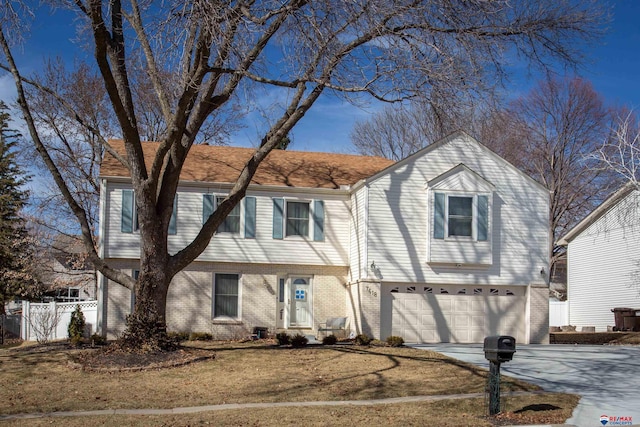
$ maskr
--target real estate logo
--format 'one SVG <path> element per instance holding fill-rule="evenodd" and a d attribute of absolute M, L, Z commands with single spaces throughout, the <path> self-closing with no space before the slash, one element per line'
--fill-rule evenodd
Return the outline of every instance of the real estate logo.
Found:
<path fill-rule="evenodd" d="M 603 426 L 608 425 L 612 426 L 616 426 L 633 425 L 632 416 L 616 416 L 600 415 L 600 421 Z"/>

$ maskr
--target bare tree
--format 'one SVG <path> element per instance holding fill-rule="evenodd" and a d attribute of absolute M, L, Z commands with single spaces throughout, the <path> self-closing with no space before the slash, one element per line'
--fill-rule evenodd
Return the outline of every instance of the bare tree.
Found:
<path fill-rule="evenodd" d="M 133 342 L 135 347 L 158 348 L 166 342 L 165 320 L 166 300 L 171 279 L 207 248 L 217 227 L 242 198 L 261 161 L 283 140 L 326 90 L 352 98 L 365 94 L 379 100 L 394 101 L 446 91 L 484 90 L 494 77 L 504 72 L 504 53 L 516 51 L 534 64 L 546 66 L 559 59 L 569 65 L 580 59 L 576 40 L 592 40 L 601 33 L 603 14 L 596 4 L 553 0 L 529 1 L 369 1 L 365 2 L 316 0 L 218 2 L 200 0 L 160 2 L 77 0 L 56 2 L 75 10 L 91 47 L 126 153 L 117 153 L 99 132 L 95 131 L 102 148 L 130 171 L 139 220 L 141 265 L 138 283 L 100 258 L 93 245 L 91 219 L 46 144 L 34 118 L 33 107 L 24 89 L 28 83 L 43 91 L 49 90 L 23 76 L 12 55 L 11 19 L 24 17 L 24 13 L 0 13 L 0 43 L 6 62 L 2 67 L 11 73 L 15 81 L 19 103 L 33 143 L 80 226 L 90 260 L 105 277 L 136 291 L 136 305 L 127 327 L 127 337 L 141 337 Z M 170 256 L 167 245 L 168 228 L 182 165 L 209 118 L 233 115 L 233 105 L 261 87 L 281 93 L 275 98 L 286 103 L 275 113 L 226 198 L 205 223 L 196 238 L 177 253 Z M 138 75 L 148 79 L 163 125 L 156 136 L 160 143 L 153 162 L 145 164 L 142 152 L 141 110 L 133 92 Z M 79 113 L 75 119 L 90 130 L 90 126 Z"/>
<path fill-rule="evenodd" d="M 640 122 L 632 110 L 625 112 L 620 112 L 616 119 L 612 132 L 612 136 L 595 149 L 588 157 L 595 161 L 594 170 L 599 171 L 604 169 L 617 175 L 623 180 L 640 189 Z"/>
<path fill-rule="evenodd" d="M 587 157 L 602 141 L 608 138 L 611 119 L 610 111 L 605 106 L 602 98 L 587 80 L 575 78 L 551 78 L 541 82 L 527 94 L 511 103 L 507 109 L 493 116 L 489 125 L 485 126 L 483 140 L 492 149 L 544 185 L 551 192 L 549 221 L 551 232 L 550 260 L 552 268 L 565 251 L 563 247 L 555 245 L 555 241 L 603 201 L 620 182 L 612 173 L 603 169 L 594 172 Z"/>

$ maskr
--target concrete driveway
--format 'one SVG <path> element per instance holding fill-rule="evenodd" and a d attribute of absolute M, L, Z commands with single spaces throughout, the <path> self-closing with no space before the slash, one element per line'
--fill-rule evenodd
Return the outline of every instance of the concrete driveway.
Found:
<path fill-rule="evenodd" d="M 501 364 L 501 373 L 536 384 L 548 391 L 573 393 L 583 396 L 567 423 L 581 427 L 602 426 L 601 416 L 618 417 L 631 417 L 634 425 L 640 425 L 640 347 L 625 346 L 541 345 L 517 345 L 513 361 Z M 457 359 L 489 369 L 489 362 L 485 360 L 482 344 L 420 344 L 412 347 L 436 351 Z M 605 425 L 631 425 L 610 421 Z"/>

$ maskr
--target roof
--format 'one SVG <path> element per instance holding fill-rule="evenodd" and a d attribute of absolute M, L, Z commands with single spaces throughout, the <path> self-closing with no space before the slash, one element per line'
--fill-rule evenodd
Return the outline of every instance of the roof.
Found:
<path fill-rule="evenodd" d="M 273 150 L 261 164 L 252 180 L 252 184 L 312 188 L 338 188 L 345 185 L 352 185 L 361 180 L 373 175 L 394 163 L 392 160 L 379 157 L 341 154 L 282 150 Z M 190 149 L 181 174 L 181 181 L 228 183 L 235 182 L 246 162 L 254 153 L 255 149 L 224 146 L 195 145 Z M 111 155 L 106 153 L 101 165 L 101 177 L 130 177 L 130 172 Z M 146 165 L 151 165 L 159 143 L 153 142 L 142 142 Z M 110 143 L 117 152 L 125 154 L 123 140 L 111 140 Z"/>
<path fill-rule="evenodd" d="M 557 243 L 562 246 L 566 246 L 581 233 L 609 211 L 636 188 L 633 183 L 627 183 L 611 195 L 595 209 L 576 225 L 563 236 Z"/>

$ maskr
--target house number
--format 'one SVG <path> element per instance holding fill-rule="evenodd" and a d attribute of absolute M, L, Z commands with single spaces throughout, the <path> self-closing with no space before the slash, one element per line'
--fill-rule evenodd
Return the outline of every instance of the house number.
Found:
<path fill-rule="evenodd" d="M 372 289 L 368 286 L 366 286 L 366 290 L 367 290 L 369 294 L 375 297 L 377 297 L 377 292 Z"/>

